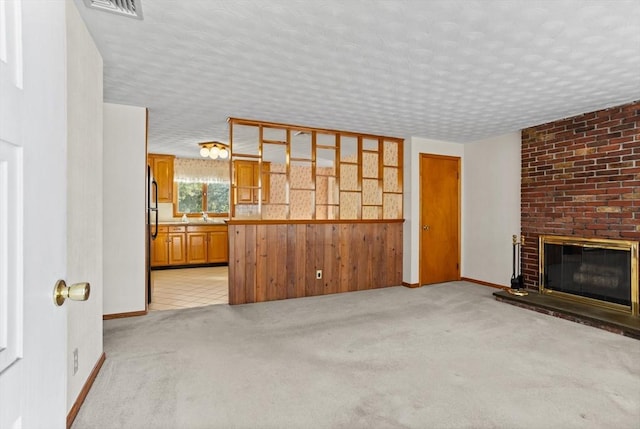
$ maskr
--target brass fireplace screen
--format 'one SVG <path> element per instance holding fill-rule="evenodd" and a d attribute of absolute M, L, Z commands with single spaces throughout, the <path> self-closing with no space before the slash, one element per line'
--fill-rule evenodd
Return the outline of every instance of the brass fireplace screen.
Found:
<path fill-rule="evenodd" d="M 639 315 L 638 242 L 634 241 L 606 239 L 590 239 L 562 236 L 542 235 L 539 239 L 539 266 L 540 278 L 539 287 L 540 293 L 552 295 L 596 306 L 622 311 L 635 316 Z"/>

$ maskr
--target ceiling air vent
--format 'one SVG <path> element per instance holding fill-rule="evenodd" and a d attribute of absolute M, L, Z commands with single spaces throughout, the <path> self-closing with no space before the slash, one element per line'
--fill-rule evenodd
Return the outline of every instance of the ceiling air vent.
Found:
<path fill-rule="evenodd" d="M 96 9 L 122 15 L 138 19 L 142 19 L 142 11 L 140 3 L 140 0 L 84 0 L 84 2 L 88 8 Z"/>

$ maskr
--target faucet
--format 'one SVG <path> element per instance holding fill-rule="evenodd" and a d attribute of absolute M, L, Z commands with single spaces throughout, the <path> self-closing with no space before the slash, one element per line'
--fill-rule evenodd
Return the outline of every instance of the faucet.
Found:
<path fill-rule="evenodd" d="M 208 221 L 208 217 L 207 213 L 203 211 L 202 214 L 202 218 L 204 222 L 207 222 Z"/>

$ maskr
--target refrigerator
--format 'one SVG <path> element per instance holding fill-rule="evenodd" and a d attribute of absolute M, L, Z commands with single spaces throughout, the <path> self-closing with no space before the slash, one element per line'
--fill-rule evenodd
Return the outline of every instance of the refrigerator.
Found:
<path fill-rule="evenodd" d="M 146 207 L 146 281 L 147 303 L 150 303 L 152 298 L 151 269 L 151 255 L 152 241 L 156 239 L 158 234 L 158 203 L 157 199 L 158 193 L 158 186 L 157 182 L 153 177 L 151 166 L 147 165 Z"/>

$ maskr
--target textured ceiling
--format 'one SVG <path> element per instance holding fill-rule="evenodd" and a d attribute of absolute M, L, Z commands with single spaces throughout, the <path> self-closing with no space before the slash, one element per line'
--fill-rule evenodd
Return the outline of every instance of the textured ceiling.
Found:
<path fill-rule="evenodd" d="M 75 1 L 104 59 L 104 99 L 108 102 L 149 107 L 149 151 L 197 158 L 197 141 L 228 140 L 227 116 L 404 137 L 415 136 L 465 143 L 572 115 L 640 99 L 640 0 L 419 1 L 327 0 L 320 1 L 270 0 L 141 0 L 143 21 L 89 9 L 79 0 Z"/>

